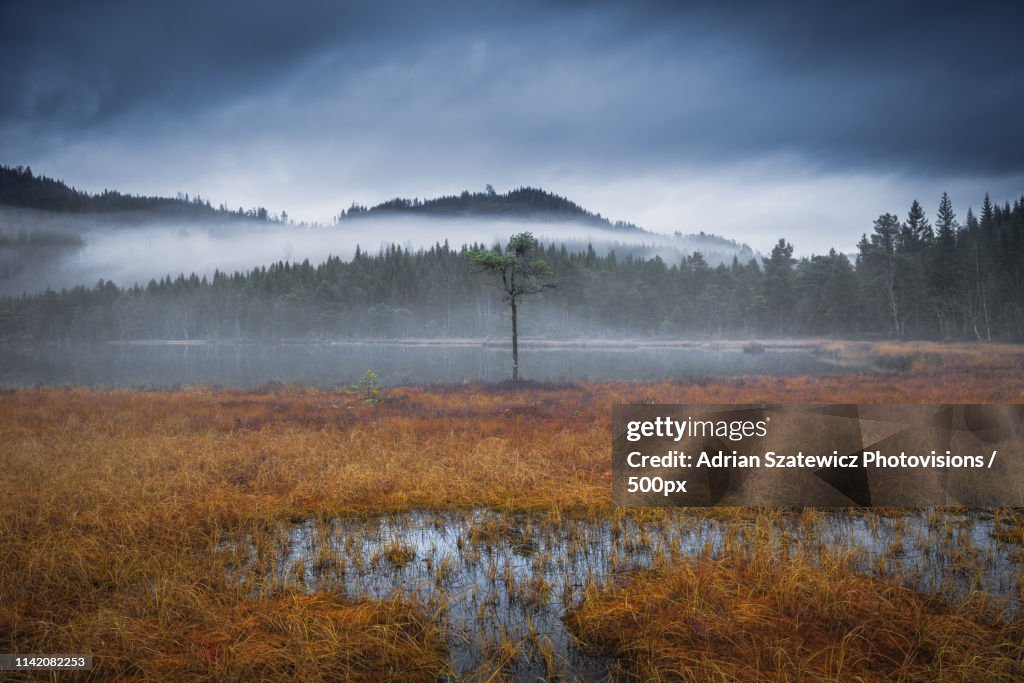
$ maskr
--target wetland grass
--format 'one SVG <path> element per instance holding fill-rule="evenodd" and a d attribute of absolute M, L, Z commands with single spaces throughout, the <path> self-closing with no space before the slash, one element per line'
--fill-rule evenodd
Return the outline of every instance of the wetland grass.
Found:
<path fill-rule="evenodd" d="M 859 576 L 833 563 L 811 564 L 797 557 L 778 558 L 752 551 L 725 555 L 634 574 L 627 580 L 589 589 L 578 607 L 567 615 L 568 626 L 585 645 L 623 660 L 623 673 L 644 680 L 715 681 L 807 680 L 850 681 L 1018 681 L 1024 674 L 1020 625 L 995 622 L 981 612 L 951 607 L 942 600 L 878 578 Z"/>
<path fill-rule="evenodd" d="M 807 679 L 870 665 L 861 643 L 821 615 L 795 609 L 786 581 L 806 576 L 818 601 L 851 595 L 898 605 L 897 627 L 949 623 L 1013 639 L 1020 614 L 979 588 L 981 568 L 996 561 L 986 543 L 1020 550 L 1020 512 L 997 511 L 990 539 L 980 538 L 976 523 L 939 514 L 921 535 L 900 519 L 873 512 L 861 517 L 884 535 L 884 550 L 853 569 L 832 570 L 826 559 L 858 552 L 812 513 L 783 525 L 772 541 L 776 558 L 787 538 L 800 538 L 801 553 L 765 566 L 748 566 L 720 551 L 751 540 L 758 512 L 613 512 L 610 503 L 609 421 L 612 404 L 624 402 L 1021 402 L 1024 373 L 1018 352 L 951 350 L 938 363 L 913 361 L 905 372 L 821 377 L 751 377 L 714 380 L 564 385 L 486 385 L 388 389 L 381 402 L 365 403 L 355 392 L 276 387 L 253 392 L 196 388 L 164 392 L 70 389 L 0 391 L 0 649 L 6 652 L 94 653 L 93 679 L 172 679 L 357 680 L 519 677 L 525 672 L 590 677 L 566 657 L 549 621 L 570 610 L 581 638 L 640 666 L 618 614 L 612 586 L 621 586 L 640 605 L 664 583 L 685 592 L 688 575 L 720 572 L 750 594 L 749 620 L 732 619 L 725 640 L 763 642 L 765 671 L 780 671 L 764 621 L 813 618 L 820 628 L 807 650 L 826 654 L 791 665 Z M 367 530 L 386 516 L 432 514 L 434 528 L 469 520 L 447 547 L 415 546 L 401 520 L 368 550 Z M 921 644 L 904 666 L 906 671 L 968 671 L 956 645 L 927 629 L 904 637 Z M 933 612 L 932 597 L 902 592 L 905 583 L 940 567 L 928 593 L 959 575 L 968 597 Z M 478 611 L 488 636 L 455 624 L 452 615 L 468 589 L 479 591 Z M 652 610 L 637 617 L 657 636 L 687 628 L 686 615 Z M 651 676 L 686 678 L 679 660 L 647 654 Z M 1021 659 L 1009 646 L 976 662 L 1002 675 Z M 704 648 L 706 672 L 738 666 L 729 651 Z M 308 552 L 294 555 L 295 528 L 307 529 Z M 1017 562 L 1009 589 L 1018 605 L 1023 579 Z M 462 585 L 467 568 L 481 567 L 479 587 Z M 374 590 L 352 591 L 353 581 L 370 575 Z M 411 589 L 391 589 L 395 576 L 414 579 Z M 509 604 L 525 617 L 508 623 Z M 714 595 L 725 607 L 735 595 Z"/>

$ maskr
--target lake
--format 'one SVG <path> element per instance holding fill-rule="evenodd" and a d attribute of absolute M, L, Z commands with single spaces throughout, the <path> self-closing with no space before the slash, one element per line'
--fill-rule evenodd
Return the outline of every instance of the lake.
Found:
<path fill-rule="evenodd" d="M 42 385 L 73 385 L 108 387 L 166 387 L 194 385 L 253 387 L 274 382 L 323 387 L 355 384 L 368 368 L 376 372 L 382 385 L 419 385 L 503 381 L 511 375 L 511 353 L 508 345 L 463 342 L 453 343 L 232 343 L 97 343 L 66 345 L 7 345 L 0 357 L 0 386 L 8 388 Z M 741 344 L 676 346 L 668 345 L 571 345 L 522 342 L 520 348 L 520 370 L 522 379 L 548 381 L 615 380 L 646 380 L 754 375 L 834 374 L 869 369 L 818 353 L 808 346 L 744 354 Z"/>

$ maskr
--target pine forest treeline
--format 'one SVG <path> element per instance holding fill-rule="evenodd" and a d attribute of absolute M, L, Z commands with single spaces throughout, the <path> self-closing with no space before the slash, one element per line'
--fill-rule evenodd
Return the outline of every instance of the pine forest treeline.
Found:
<path fill-rule="evenodd" d="M 554 337 L 619 336 L 713 337 L 814 336 L 1024 341 L 1024 198 L 999 207 L 986 197 L 977 216 L 971 209 L 960 222 L 947 195 L 943 195 L 933 224 L 916 200 L 904 217 L 883 213 L 861 240 L 853 262 L 838 252 L 795 259 L 792 245 L 782 238 L 764 259 L 710 267 L 699 252 L 677 263 L 547 245 L 545 256 L 559 287 L 530 298 L 521 315 L 521 335 Z M 509 313 L 498 292 L 473 273 L 464 256 L 473 245 L 453 249 L 446 243 L 414 252 L 394 246 L 373 254 L 359 252 L 348 262 L 332 256 L 319 265 L 281 262 L 242 273 L 171 277 L 123 289 L 109 282 L 0 300 L 0 337 L 9 341 L 46 340 L 244 339 L 250 340 L 507 336 Z"/>
<path fill-rule="evenodd" d="M 287 222 L 287 215 L 273 216 L 264 207 L 232 210 L 223 204 L 215 209 L 208 200 L 198 196 L 190 197 L 186 194 L 180 194 L 177 198 L 131 195 L 109 190 L 93 194 L 70 187 L 62 181 L 46 176 L 34 174 L 30 167 L 0 165 L 0 205 L 65 213 L 106 214 L 124 212 L 150 212 L 178 218 L 223 218 Z"/>

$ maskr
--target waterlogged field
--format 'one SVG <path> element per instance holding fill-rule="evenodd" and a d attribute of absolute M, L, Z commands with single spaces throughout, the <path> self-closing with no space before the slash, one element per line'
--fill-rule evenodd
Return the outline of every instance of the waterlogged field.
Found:
<path fill-rule="evenodd" d="M 610 503 L 610 406 L 620 402 L 1021 402 L 1024 364 L 1015 347 L 872 346 L 869 361 L 891 371 L 821 377 L 779 376 L 635 383 L 488 385 L 383 389 L 381 402 L 368 391 L 307 389 L 143 391 L 66 389 L 13 390 L 0 393 L 0 645 L 4 652 L 94 654 L 94 679 L 471 680 L 582 678 L 700 680 L 1020 680 L 1023 675 L 1021 605 L 1024 514 L 1013 510 L 844 511 L 612 510 Z"/>
<path fill-rule="evenodd" d="M 677 640 L 676 629 L 718 629 L 718 638 L 759 637 L 765 651 L 761 665 L 780 675 L 843 678 L 878 670 L 931 680 L 944 668 L 964 678 L 1020 675 L 1019 649 L 1009 644 L 1019 635 L 1010 624 L 1018 617 L 1021 582 L 1020 546 L 996 541 L 999 530 L 1017 529 L 1024 519 L 1011 512 L 850 513 L 824 512 L 705 515 L 693 510 L 579 517 L 570 514 L 526 513 L 479 509 L 457 512 L 421 511 L 357 518 L 317 519 L 244 534 L 223 544 L 235 577 L 255 594 L 293 589 L 378 601 L 400 597 L 424 606 L 448 637 L 449 672 L 459 677 L 501 674 L 527 680 L 627 678 L 638 673 L 635 649 L 659 647 L 649 639 L 658 627 Z M 876 645 L 857 635 L 847 643 L 804 643 L 799 635 L 766 628 L 746 633 L 741 620 L 751 598 L 735 591 L 762 588 L 766 598 L 798 601 L 804 629 L 837 628 L 835 613 L 845 609 L 848 628 L 874 627 L 890 638 L 907 640 L 899 651 L 909 660 L 898 665 L 868 662 Z M 723 646 L 716 651 L 704 638 L 695 637 L 683 653 L 698 680 L 719 674 L 729 679 L 758 677 L 758 663 L 742 648 Z M 910 588 L 901 594 L 913 608 L 933 618 L 931 626 L 968 627 L 1009 641 L 1005 644 L 967 640 L 953 630 L 928 631 L 928 618 L 896 609 L 869 615 L 857 612 L 869 599 L 899 586 Z M 833 600 L 829 586 L 853 579 L 853 588 L 872 595 L 845 595 L 841 605 L 811 603 L 808 582 L 824 583 L 823 600 Z M 738 570 L 794 573 L 792 585 L 745 586 L 734 574 Z M 716 567 L 696 585 L 666 591 L 664 584 L 701 567 Z M 700 603 L 725 590 L 719 605 L 695 605 L 666 619 L 656 615 L 686 599 Z M 671 654 L 661 662 L 645 660 L 642 679 L 675 669 Z M 630 607 L 623 591 L 634 591 L 633 602 L 649 601 L 653 615 Z M 651 621 L 628 637 L 621 621 Z M 945 596 L 953 608 L 918 596 L 914 591 Z M 738 611 L 740 619 L 728 628 L 711 623 Z M 936 663 L 935 653 L 956 646 Z M 834 615 L 813 613 L 822 606 Z M 772 660 L 773 651 L 789 661 Z M 869 623 L 884 617 L 891 623 Z"/>

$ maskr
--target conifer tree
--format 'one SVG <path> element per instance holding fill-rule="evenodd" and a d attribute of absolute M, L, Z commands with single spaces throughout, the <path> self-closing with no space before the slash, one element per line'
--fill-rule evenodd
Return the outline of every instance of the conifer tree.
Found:
<path fill-rule="evenodd" d="M 540 246 L 531 233 L 526 232 L 513 235 L 504 252 L 476 249 L 468 252 L 467 259 L 478 271 L 496 274 L 500 276 L 499 288 L 503 291 L 506 303 L 510 306 L 512 325 L 512 350 L 513 360 L 512 377 L 513 381 L 519 381 L 518 328 L 518 307 L 522 297 L 554 288 L 555 284 L 544 280 L 551 274 L 550 268 L 544 260 L 538 259 L 530 260 Z"/>

